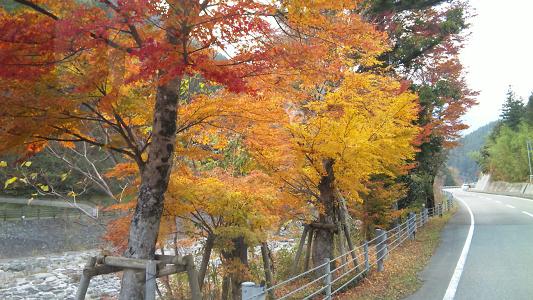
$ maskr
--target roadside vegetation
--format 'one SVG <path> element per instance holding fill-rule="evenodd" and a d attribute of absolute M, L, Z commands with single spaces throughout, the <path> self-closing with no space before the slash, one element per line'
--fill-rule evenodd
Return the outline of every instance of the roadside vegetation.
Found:
<path fill-rule="evenodd" d="M 525 182 L 529 181 L 530 170 L 529 168 L 530 158 L 528 155 L 528 148 L 527 144 L 533 142 L 533 93 L 528 99 L 527 104 L 523 98 L 519 97 L 509 88 L 506 99 L 502 107 L 502 112 L 499 120 L 491 132 L 486 141 L 485 146 L 472 155 L 477 161 L 483 173 L 492 175 L 493 180 L 498 180 L 510 182 Z M 533 149 L 529 148 L 530 155 Z"/>
<path fill-rule="evenodd" d="M 422 282 L 419 277 L 420 272 L 422 271 L 435 251 L 439 243 L 442 230 L 449 220 L 454 214 L 457 209 L 457 206 L 441 218 L 434 218 L 417 232 L 415 240 L 409 240 L 404 244 L 389 254 L 389 258 L 385 261 L 385 268 L 383 272 L 373 272 L 367 277 L 362 280 L 357 286 L 345 293 L 339 296 L 339 299 L 352 299 L 371 300 L 380 299 L 385 300 L 402 299 L 412 294 L 422 286 Z"/>

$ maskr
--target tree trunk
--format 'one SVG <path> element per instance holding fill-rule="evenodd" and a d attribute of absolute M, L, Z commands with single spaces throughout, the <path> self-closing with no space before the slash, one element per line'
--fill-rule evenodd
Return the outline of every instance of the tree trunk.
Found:
<path fill-rule="evenodd" d="M 208 234 L 204 248 L 202 259 L 199 271 L 199 275 L 198 277 L 200 289 L 202 290 L 205 279 L 205 277 L 211 254 L 215 239 L 214 235 L 210 233 L 211 234 Z"/>
<path fill-rule="evenodd" d="M 152 139 L 148 151 L 148 161 L 140 166 L 141 180 L 136 208 L 131 221 L 128 243 L 128 247 L 124 254 L 127 257 L 145 259 L 153 259 L 164 201 L 164 195 L 167 188 L 172 165 L 176 134 L 177 103 L 180 79 L 176 78 L 158 87 L 154 112 Z M 124 270 L 120 295 L 121 300 L 134 300 L 143 298 L 144 283 L 138 281 L 135 270 Z"/>
<path fill-rule="evenodd" d="M 233 263 L 237 262 L 241 264 L 246 267 L 248 266 L 248 246 L 245 241 L 243 236 L 233 239 L 233 249 L 230 251 L 222 251 L 222 255 L 227 263 Z M 243 281 L 243 273 L 241 272 L 237 273 L 232 271 L 229 275 L 231 290 L 231 299 L 236 300 L 241 299 L 241 291 L 240 286 Z M 226 292 L 229 295 L 230 294 Z"/>
<path fill-rule="evenodd" d="M 334 224 L 334 219 L 335 211 L 334 206 L 335 202 L 334 173 L 333 169 L 334 161 L 331 159 L 325 159 L 323 163 L 326 174 L 321 177 L 318 188 L 319 188 L 319 201 L 322 206 L 323 210 L 320 211 L 319 216 L 319 222 L 323 224 Z M 312 258 L 314 266 L 317 266 L 323 264 L 325 258 L 333 259 L 334 231 L 326 228 L 315 228 L 315 233 L 313 245 L 313 253 Z"/>
<path fill-rule="evenodd" d="M 431 207 L 435 207 L 434 187 L 435 181 L 435 176 L 432 175 L 429 183 L 428 182 L 427 193 L 426 191 L 427 195 L 426 207 L 431 208 Z"/>
<path fill-rule="evenodd" d="M 222 300 L 231 300 L 229 297 L 230 281 L 230 277 L 227 275 L 226 274 L 223 278 L 222 285 Z"/>

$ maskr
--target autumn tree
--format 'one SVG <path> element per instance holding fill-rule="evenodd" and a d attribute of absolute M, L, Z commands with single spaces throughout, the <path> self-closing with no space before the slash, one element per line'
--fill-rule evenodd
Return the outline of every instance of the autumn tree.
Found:
<path fill-rule="evenodd" d="M 246 137 L 246 142 L 258 163 L 268 168 L 286 190 L 310 203 L 316 210 L 315 217 L 308 221 L 316 225 L 313 250 L 314 264 L 321 264 L 324 257 L 332 257 L 334 229 L 338 223 L 338 212 L 341 198 L 351 202 L 360 200 L 359 193 L 365 190 L 363 182 L 373 174 L 392 174 L 392 169 L 401 167 L 407 159 L 413 158 L 414 150 L 412 142 L 418 130 L 412 123 L 416 114 L 417 104 L 414 95 L 405 90 L 408 85 L 386 77 L 367 73 L 359 74 L 356 67 L 369 68 L 376 64 L 378 56 L 386 50 L 385 36 L 364 20 L 358 11 L 360 3 L 346 2 L 322 2 L 311 5 L 298 1 L 288 3 L 284 7 L 286 13 L 276 18 L 288 36 L 280 42 L 276 50 L 285 52 L 285 57 L 298 57 L 305 71 L 287 76 L 284 82 L 274 75 L 275 88 L 269 88 L 268 82 L 263 83 L 267 88 L 264 97 L 286 99 L 283 107 L 290 119 L 283 124 L 281 117 L 269 130 L 259 127 Z M 268 133 L 268 138 L 260 138 Z M 299 49 L 295 53 L 290 49 Z"/>
<path fill-rule="evenodd" d="M 471 106 L 475 105 L 475 93 L 468 88 L 463 77 L 462 68 L 457 55 L 465 39 L 465 32 L 468 28 L 469 6 L 465 1 L 418 0 L 414 1 L 399 1 L 378 0 L 368 1 L 364 14 L 380 28 L 388 33 L 392 47 L 380 57 L 382 67 L 388 66 L 392 72 L 412 82 L 411 90 L 419 95 L 421 108 L 417 123 L 423 130 L 418 141 L 420 149 L 414 161 L 415 166 L 402 180 L 408 188 L 408 196 L 398 203 L 403 207 L 415 202 L 432 206 L 434 201 L 433 194 L 433 184 L 436 174 L 444 164 L 447 149 L 453 146 L 461 130 L 466 128 L 460 118 Z"/>
<path fill-rule="evenodd" d="M 265 39 L 271 31 L 270 24 L 262 17 L 272 12 L 272 6 L 252 1 L 222 1 L 217 3 L 188 1 L 118 1 L 25 1 L 19 0 L 13 10 L 1 10 L 0 76 L 2 83 L 2 138 L 7 141 L 2 147 L 4 151 L 23 147 L 28 151 L 37 152 L 50 140 L 65 142 L 84 142 L 111 150 L 135 162 L 140 176 L 137 204 L 131 222 L 126 257 L 149 258 L 153 256 L 176 142 L 176 133 L 185 128 L 177 128 L 178 110 L 182 103 L 179 90 L 184 78 L 199 75 L 232 91 L 247 91 L 243 77 L 260 74 L 267 66 L 264 54 Z M 142 285 L 137 283 L 134 272 L 126 271 L 123 277 L 121 299 L 136 299 L 142 296 Z M 92 136 L 86 132 L 100 127 L 104 135 Z"/>

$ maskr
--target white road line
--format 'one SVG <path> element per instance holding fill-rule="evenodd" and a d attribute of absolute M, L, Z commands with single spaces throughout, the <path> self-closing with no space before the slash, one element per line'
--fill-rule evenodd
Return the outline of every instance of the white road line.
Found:
<path fill-rule="evenodd" d="M 495 200 L 495 202 L 501 204 L 502 202 L 498 200 Z"/>
<path fill-rule="evenodd" d="M 524 211 L 521 212 L 531 217 L 533 217 L 533 213 L 532 215 L 531 213 Z"/>
<path fill-rule="evenodd" d="M 510 208 L 516 208 L 514 206 L 507 204 L 506 206 Z"/>
<path fill-rule="evenodd" d="M 470 226 L 466 240 L 454 271 L 445 294 L 442 300 L 453 300 L 462 274 L 471 243 L 474 231 L 474 227 L 475 223 L 474 216 L 471 209 L 466 203 L 466 202 L 458 198 L 455 198 L 463 203 L 466 207 L 470 215 Z"/>

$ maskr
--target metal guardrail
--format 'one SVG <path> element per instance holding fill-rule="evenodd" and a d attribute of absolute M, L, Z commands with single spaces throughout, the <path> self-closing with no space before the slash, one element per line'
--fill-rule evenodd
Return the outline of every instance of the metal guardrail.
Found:
<path fill-rule="evenodd" d="M 242 283 L 242 300 L 260 300 L 267 299 L 267 295 L 272 299 L 280 300 L 285 299 L 315 299 L 320 296 L 320 299 L 332 299 L 334 295 L 347 289 L 374 269 L 379 272 L 384 270 L 384 263 L 389 253 L 393 251 L 408 239 L 414 239 L 418 228 L 423 226 L 432 218 L 438 216 L 442 217 L 444 213 L 450 210 L 454 205 L 453 194 L 447 191 L 443 191 L 446 200 L 431 209 L 424 208 L 419 214 L 410 213 L 406 221 L 387 231 L 379 229 L 376 230 L 376 235 L 372 240 L 366 241 L 361 245 L 352 250 L 331 259 L 326 258 L 322 264 L 269 287 L 257 285 L 251 282 Z M 355 252 L 355 260 L 351 255 Z"/>

